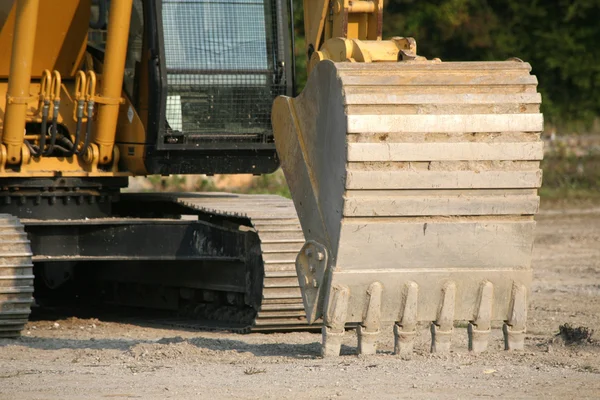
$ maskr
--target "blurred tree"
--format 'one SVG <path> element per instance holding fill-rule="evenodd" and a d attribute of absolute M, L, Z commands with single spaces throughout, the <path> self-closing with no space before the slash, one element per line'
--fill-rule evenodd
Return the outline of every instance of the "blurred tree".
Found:
<path fill-rule="evenodd" d="M 439 57 L 445 60 L 501 60 L 511 57 L 518 57 L 530 63 L 539 81 L 539 89 L 543 97 L 543 110 L 549 122 L 562 125 L 572 125 L 578 122 L 592 123 L 600 113 L 600 96 L 594 93 L 600 89 L 600 48 L 595 44 L 600 38 L 600 0 L 443 0 L 427 1 L 405 0 L 388 0 L 384 17 L 384 33 L 386 37 L 395 35 L 414 36 L 419 46 L 419 53 L 427 57 Z"/>
<path fill-rule="evenodd" d="M 304 30 L 303 0 L 294 0 L 293 5 L 294 19 L 295 47 L 294 51 L 296 60 L 296 87 L 297 93 L 300 93 L 304 86 L 307 78 L 306 67 L 306 60 Z"/>
<path fill-rule="evenodd" d="M 572 126 L 578 122 L 590 123 L 600 115 L 600 95 L 596 94 L 600 87 L 600 47 L 596 41 L 600 39 L 600 0 L 387 0 L 384 16 L 384 38 L 395 36 L 412 36 L 417 40 L 419 53 L 429 58 L 439 57 L 447 61 L 463 60 L 468 61 L 503 60 L 512 57 L 518 57 L 530 63 L 539 81 L 539 89 L 543 97 L 543 109 L 547 121 L 555 124 Z M 296 53 L 298 64 L 298 90 L 302 88 L 306 78 L 303 32 L 303 16 L 302 1 L 296 0 L 294 4 L 295 13 Z"/>

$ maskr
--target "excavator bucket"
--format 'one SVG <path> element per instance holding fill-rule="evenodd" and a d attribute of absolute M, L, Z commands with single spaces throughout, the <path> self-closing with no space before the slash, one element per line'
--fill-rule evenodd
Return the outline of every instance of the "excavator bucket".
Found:
<path fill-rule="evenodd" d="M 393 326 L 396 354 L 411 354 L 418 324 L 431 324 L 432 351 L 449 351 L 454 321 L 468 321 L 469 350 L 479 352 L 486 349 L 493 320 L 504 322 L 505 349 L 523 349 L 528 295 L 532 276 L 530 264 L 542 173 L 538 165 L 543 157 L 541 99 L 530 65 L 519 60 L 499 62 L 468 62 L 410 61 L 394 63 L 360 63 L 321 61 L 315 66 L 302 93 L 296 98 L 278 97 L 273 105 L 272 119 L 277 149 L 306 240 L 295 262 L 308 322 L 323 319 L 323 355 L 338 355 L 346 324 L 357 325 L 359 354 L 374 353 L 382 325 Z"/>

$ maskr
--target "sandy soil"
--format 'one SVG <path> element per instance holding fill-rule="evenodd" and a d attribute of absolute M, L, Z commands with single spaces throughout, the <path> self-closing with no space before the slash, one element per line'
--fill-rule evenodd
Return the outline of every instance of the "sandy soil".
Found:
<path fill-rule="evenodd" d="M 355 355 L 356 338 L 350 331 L 341 358 L 325 359 L 319 357 L 320 335 L 307 333 L 237 335 L 228 333 L 185 331 L 90 319 L 39 320 L 30 323 L 23 337 L 17 340 L 0 340 L 0 399 L 163 398 L 429 398 L 436 395 L 445 398 L 592 398 L 600 396 L 600 340 L 567 345 L 556 336 L 561 324 L 583 325 L 598 332 L 591 339 L 600 339 L 600 209 L 547 211 L 538 216 L 538 231 L 534 253 L 535 280 L 530 307 L 528 334 L 525 352 L 503 352 L 501 331 L 496 328 L 490 351 L 482 355 L 468 354 L 465 327 L 457 327 L 453 340 L 454 350 L 448 355 L 433 355 L 428 352 L 429 336 L 423 329 L 412 360 L 401 360 L 391 354 L 393 340 L 391 330 L 382 339 L 379 355 L 365 357 Z"/>

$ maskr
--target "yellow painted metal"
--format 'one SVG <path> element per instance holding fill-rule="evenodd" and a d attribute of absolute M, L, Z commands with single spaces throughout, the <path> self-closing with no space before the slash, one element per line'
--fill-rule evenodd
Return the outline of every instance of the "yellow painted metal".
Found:
<path fill-rule="evenodd" d="M 39 15 L 44 17 L 39 18 L 36 25 L 31 26 L 31 33 L 35 35 L 35 50 L 32 62 L 32 78 L 40 78 L 43 69 L 57 70 L 65 80 L 74 76 L 82 63 L 87 43 L 87 34 L 90 16 L 91 0 L 44 0 L 39 2 Z M 16 17 L 16 2 L 2 0 L 0 6 L 0 14 L 4 13 L 5 19 L 0 15 L 0 77 L 5 79 L 9 76 L 13 39 L 13 35 Z"/>
<path fill-rule="evenodd" d="M 377 8 L 377 6 L 376 2 L 372 1 L 356 1 L 349 4 L 348 11 L 350 13 L 370 13 L 374 12 Z"/>
<path fill-rule="evenodd" d="M 13 41 L 13 51 L 11 57 L 10 75 L 7 93 L 7 103 L 3 128 L 2 143 L 6 146 L 7 164 L 18 164 L 21 160 L 21 151 L 23 143 L 27 105 L 31 97 L 29 93 L 35 38 L 35 32 L 37 24 L 39 4 L 39 0 L 18 0 L 16 6 L 16 17 Z"/>
<path fill-rule="evenodd" d="M 144 161 L 144 155 L 146 151 L 146 145 L 142 144 L 118 143 L 115 146 L 120 149 L 121 157 L 120 162 L 124 170 L 129 172 L 133 176 L 143 176 L 148 174 Z"/>
<path fill-rule="evenodd" d="M 382 26 L 383 0 L 362 1 L 342 0 L 337 0 L 331 3 L 332 11 L 332 18 L 326 22 L 327 26 L 325 32 L 325 41 L 331 38 L 341 37 L 350 39 L 371 40 L 382 40 Z"/>
<path fill-rule="evenodd" d="M 26 122 L 41 122 L 41 108 L 39 103 L 44 98 L 50 100 L 53 96 L 50 92 L 51 84 L 51 74 L 46 87 L 43 79 L 41 83 L 33 82 L 29 85 L 29 93 L 44 93 L 37 96 L 31 96 L 26 105 L 27 113 L 25 118 Z M 73 103 L 74 101 L 71 93 L 74 89 L 74 81 L 61 82 L 60 100 L 61 99 L 57 123 L 64 125 L 71 132 L 75 127 L 75 121 L 71 118 Z M 0 116 L 6 112 L 6 98 L 0 95 Z M 7 82 L 0 82 L 0 93 L 6 93 L 8 84 Z M 21 131 L 21 136 L 23 135 L 23 131 Z M 45 88 L 41 88 L 43 84 Z M 53 95 L 56 96 L 56 91 Z"/>
<path fill-rule="evenodd" d="M 7 170 L 0 166 L 0 177 L 31 176 L 41 177 L 52 176 L 59 170 L 63 176 L 118 176 L 147 175 L 144 163 L 145 145 L 145 127 L 137 112 L 128 98 L 123 94 L 126 103 L 119 108 L 116 140 L 119 154 L 122 154 L 118 163 L 106 168 L 98 169 L 98 165 L 91 158 L 94 152 L 89 157 L 60 157 L 22 158 L 19 172 Z M 29 89 L 30 93 L 41 93 L 38 97 L 30 97 L 27 106 L 28 113 L 25 121 L 40 123 L 44 98 L 51 102 L 52 98 L 60 97 L 60 105 L 57 119 L 58 125 L 63 125 L 73 138 L 76 127 L 76 119 L 73 112 L 77 104 L 77 99 L 82 95 L 86 100 L 93 99 L 90 94 L 95 86 L 95 74 L 91 70 L 86 74 L 81 71 L 78 81 L 63 81 L 60 86 L 61 92 L 56 92 L 57 84 L 52 88 L 52 73 L 46 70 L 43 75 L 47 77 L 39 83 L 32 82 Z M 23 138 L 39 144 L 39 134 L 26 134 Z M 0 97 L 0 116 L 4 114 L 6 107 L 6 97 Z M 0 93 L 6 93 L 8 84 L 0 81 Z M 0 147 L 0 160 L 5 159 L 2 155 L 6 153 L 6 147 Z M 133 113 L 131 117 L 127 115 L 130 108 Z M 82 120 L 87 123 L 87 113 Z M 96 146 L 95 150 L 96 158 L 98 151 Z M 23 151 L 29 151 L 24 146 Z"/>
<path fill-rule="evenodd" d="M 77 72 L 76 79 L 75 89 L 74 94 L 74 98 L 76 102 L 85 101 L 85 93 L 87 86 L 87 78 L 85 72 L 81 70 Z M 74 102 L 73 109 L 73 120 L 76 121 L 77 117 L 78 104 Z M 87 117 L 83 117 L 81 121 L 85 122 L 87 121 Z M 84 111 L 85 113 L 85 106 Z"/>
<path fill-rule="evenodd" d="M 146 173 L 143 167 L 143 151 L 135 152 L 140 159 L 135 170 L 127 168 L 129 164 L 124 163 L 124 168 L 119 171 L 116 164 L 108 169 L 99 169 L 97 163 L 80 157 L 31 157 L 27 147 L 23 147 L 21 164 L 18 171 L 7 169 L 0 165 L 0 177 L 54 177 L 58 170 L 63 177 L 100 177 L 142 175 Z M 70 132 L 75 132 L 76 124 L 72 117 L 72 108 L 75 102 L 71 95 L 74 91 L 74 82 L 66 82 L 61 85 L 61 102 L 57 121 Z M 40 115 L 31 115 L 27 117 L 27 121 L 40 122 Z M 6 147 L 0 146 L 0 159 L 6 158 Z M 39 135 L 28 134 L 24 138 L 35 141 L 39 139 Z M 28 105 L 28 109 L 34 110 L 36 105 L 36 99 L 32 99 Z M 39 90 L 40 84 L 34 83 L 30 86 L 32 92 Z M 4 101 L 0 97 L 0 116 L 5 108 Z M 7 83 L 0 83 L 0 92 L 6 92 Z M 120 152 L 116 148 L 117 158 L 118 162 Z"/>
<path fill-rule="evenodd" d="M 136 110 L 144 126 L 145 127 L 149 126 L 149 104 L 150 88 L 146 85 L 139 85 L 138 92 L 138 100 Z M 138 70 L 139 72 L 139 82 L 149 82 L 149 66 L 152 55 L 147 46 L 147 40 L 145 34 L 142 46 L 142 53 L 141 62 Z"/>
<path fill-rule="evenodd" d="M 116 144 L 120 151 L 121 157 L 120 161 L 121 167 L 135 175 L 147 175 L 147 172 L 144 161 L 144 156 L 146 152 L 146 130 L 140 114 L 139 116 L 129 98 L 124 94 L 125 103 L 119 110 L 117 129 Z"/>
<path fill-rule="evenodd" d="M 312 52 L 319 49 L 321 44 L 324 31 L 326 17 L 330 2 L 327 0 L 304 0 L 303 4 L 304 8 L 304 21 L 306 44 L 306 51 L 309 59 L 312 53 Z"/>
<path fill-rule="evenodd" d="M 116 142 L 142 144 L 146 144 L 146 137 L 145 128 L 139 115 L 135 111 L 135 109 L 129 98 L 125 97 L 125 104 L 120 108 L 118 116 L 118 129 L 117 131 Z"/>
<path fill-rule="evenodd" d="M 390 40 L 370 40 L 364 41 L 357 39 L 331 38 L 324 43 L 319 51 L 314 52 L 309 62 L 308 69 L 311 72 L 318 62 L 325 60 L 329 60 L 337 62 L 362 62 L 366 63 L 377 62 L 393 62 L 407 60 L 417 60 L 425 61 L 425 58 L 416 55 L 416 43 L 413 38 L 395 37 Z M 438 62 L 440 59 L 435 59 L 428 62 Z"/>
<path fill-rule="evenodd" d="M 39 116 L 41 117 L 45 101 L 49 103 L 51 95 L 51 83 L 52 79 L 51 72 L 47 69 L 42 71 L 42 75 L 39 92 L 38 101 L 38 107 L 37 111 Z"/>
<path fill-rule="evenodd" d="M 5 171 L 0 173 L 0 177 L 26 176 L 37 177 L 55 176 L 55 171 L 61 171 L 61 176 L 68 177 L 103 176 L 131 176 L 132 174 L 127 171 L 118 172 L 111 169 L 107 171 L 98 169 L 96 164 L 91 164 L 86 162 L 80 157 L 40 157 L 38 158 L 31 158 L 29 162 L 22 164 L 20 172 Z"/>
<path fill-rule="evenodd" d="M 52 77 L 50 89 L 51 100 L 54 102 L 60 102 L 60 97 L 62 86 L 62 78 L 60 74 L 56 69 L 52 73 Z"/>
<path fill-rule="evenodd" d="M 107 164 L 113 161 L 112 157 L 113 153 L 119 109 L 122 100 L 121 96 L 127 47 L 127 41 L 133 0 L 112 1 L 109 13 L 108 31 L 105 56 L 102 73 L 101 94 L 95 98 L 98 104 L 98 118 L 93 142 L 98 146 L 99 164 Z"/>
<path fill-rule="evenodd" d="M 309 60 L 308 70 L 309 74 L 316 63 L 322 60 L 371 62 L 371 59 L 379 61 L 397 61 L 397 52 L 393 50 L 400 45 L 394 41 L 382 42 L 382 30 L 383 0 L 362 0 L 358 1 L 344 0 L 336 0 L 329 3 L 310 0 L 304 0 L 305 14 L 305 25 L 307 53 Z M 368 40 L 369 44 L 360 44 Z M 369 51 L 363 51 L 368 45 Z"/>

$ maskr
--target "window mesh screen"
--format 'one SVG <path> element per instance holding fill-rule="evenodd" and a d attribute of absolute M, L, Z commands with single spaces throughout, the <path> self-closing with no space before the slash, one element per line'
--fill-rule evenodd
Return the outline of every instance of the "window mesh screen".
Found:
<path fill-rule="evenodd" d="M 241 140 L 255 142 L 266 142 L 271 136 L 270 111 L 274 97 L 285 93 L 285 82 L 277 62 L 284 57 L 278 51 L 275 0 L 164 0 L 162 13 L 168 88 L 166 113 L 167 127 L 167 136 L 183 138 L 185 144 L 201 141 Z"/>

